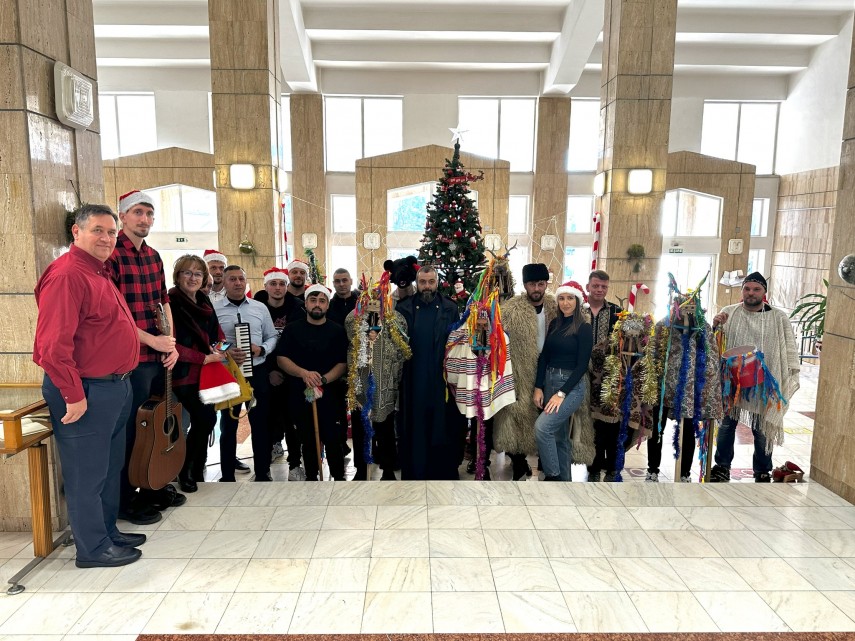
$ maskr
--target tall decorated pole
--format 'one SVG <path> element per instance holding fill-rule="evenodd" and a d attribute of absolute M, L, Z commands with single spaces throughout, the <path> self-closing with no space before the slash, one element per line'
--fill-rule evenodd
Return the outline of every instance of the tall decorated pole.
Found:
<path fill-rule="evenodd" d="M 465 171 L 460 159 L 460 131 L 454 130 L 454 153 L 451 160 L 447 160 L 432 201 L 427 204 L 427 217 L 419 257 L 421 263 L 434 265 L 440 281 L 438 291 L 456 301 L 461 311 L 465 308 L 469 295 L 477 286 L 480 273 L 485 267 L 485 250 L 477 208 L 470 195 L 469 183 L 483 179 L 483 170 L 477 176 Z"/>

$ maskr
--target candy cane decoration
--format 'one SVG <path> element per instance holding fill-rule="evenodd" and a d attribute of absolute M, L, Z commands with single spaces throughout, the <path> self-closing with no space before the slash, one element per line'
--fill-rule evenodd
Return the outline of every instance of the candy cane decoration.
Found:
<path fill-rule="evenodd" d="M 592 252 L 592 256 L 591 271 L 597 270 L 598 255 L 601 227 L 601 214 L 598 212 L 593 215 L 594 229 L 594 236 Z"/>
<path fill-rule="evenodd" d="M 639 291 L 645 294 L 649 294 L 650 290 L 648 286 L 644 284 L 639 282 L 639 283 L 632 284 L 628 301 L 628 311 L 633 312 L 635 306 L 637 294 Z"/>

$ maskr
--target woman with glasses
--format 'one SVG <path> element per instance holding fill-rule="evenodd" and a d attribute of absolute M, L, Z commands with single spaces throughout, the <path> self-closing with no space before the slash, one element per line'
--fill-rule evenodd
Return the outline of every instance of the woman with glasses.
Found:
<path fill-rule="evenodd" d="M 209 279 L 207 265 L 201 257 L 187 254 L 181 257 L 175 263 L 173 275 L 175 287 L 169 290 L 176 343 L 179 358 L 173 371 L 173 392 L 190 416 L 190 428 L 187 438 L 187 453 L 185 463 L 179 475 L 179 484 L 183 492 L 197 492 L 197 482 L 203 482 L 208 438 L 216 423 L 216 414 L 213 406 L 203 404 L 199 397 L 199 381 L 202 364 L 224 360 L 223 354 L 211 346 L 225 338 L 209 298 L 201 289 L 204 283 Z"/>

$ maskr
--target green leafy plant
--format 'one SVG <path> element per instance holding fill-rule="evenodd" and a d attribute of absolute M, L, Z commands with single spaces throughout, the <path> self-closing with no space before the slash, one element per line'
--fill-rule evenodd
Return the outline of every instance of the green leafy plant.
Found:
<path fill-rule="evenodd" d="M 797 304 L 791 313 L 790 318 L 796 321 L 801 328 L 803 334 L 810 335 L 814 335 L 818 341 L 821 340 L 824 333 L 826 314 L 827 294 L 817 293 L 811 293 L 798 298 L 796 302 Z M 828 285 L 828 280 L 823 279 L 823 284 L 827 293 Z"/>
<path fill-rule="evenodd" d="M 644 246 L 640 244 L 633 244 L 628 247 L 626 254 L 627 254 L 627 262 L 634 262 L 632 272 L 637 274 L 641 269 L 642 262 L 646 255 Z"/>

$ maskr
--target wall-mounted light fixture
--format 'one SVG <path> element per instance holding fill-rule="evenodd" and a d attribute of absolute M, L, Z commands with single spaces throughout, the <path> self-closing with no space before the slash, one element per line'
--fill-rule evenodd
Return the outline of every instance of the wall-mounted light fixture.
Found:
<path fill-rule="evenodd" d="M 593 182 L 593 192 L 595 196 L 600 197 L 604 196 L 606 190 L 607 172 L 602 172 L 595 175 Z"/>
<path fill-rule="evenodd" d="M 631 169 L 628 171 L 627 184 L 627 192 L 634 195 L 641 195 L 651 193 L 653 185 L 653 173 L 652 169 Z"/>
<path fill-rule="evenodd" d="M 256 182 L 255 167 L 251 164 L 231 164 L 229 167 L 229 179 L 230 187 L 234 189 L 241 189 L 246 190 L 255 188 Z"/>
<path fill-rule="evenodd" d="M 281 168 L 277 168 L 276 171 L 277 186 L 277 190 L 281 193 L 287 192 L 289 187 L 288 179 L 288 175 L 286 171 Z"/>

